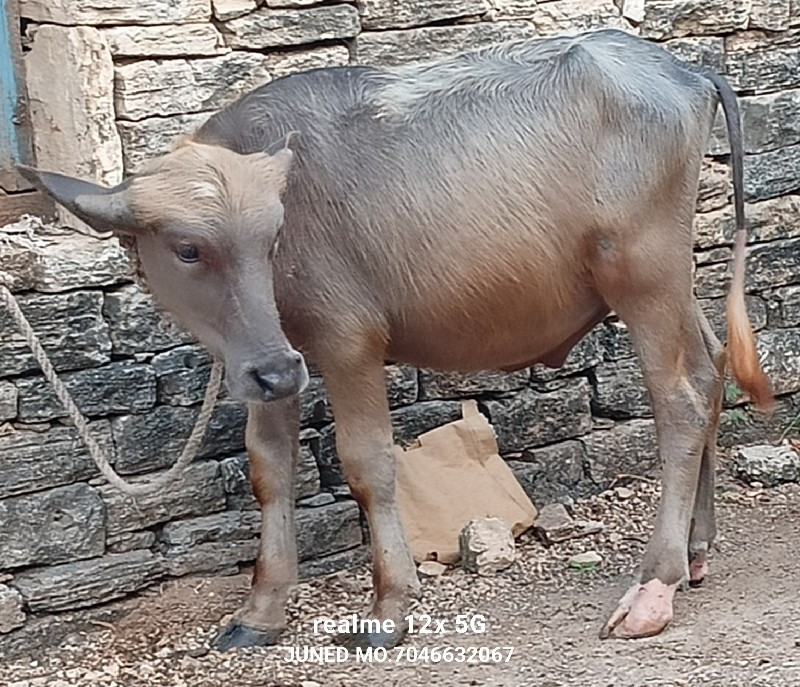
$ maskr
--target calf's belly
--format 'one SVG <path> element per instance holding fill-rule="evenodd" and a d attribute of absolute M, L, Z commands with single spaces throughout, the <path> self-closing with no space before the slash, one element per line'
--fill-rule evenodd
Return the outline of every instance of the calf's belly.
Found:
<path fill-rule="evenodd" d="M 529 311 L 514 317 L 468 317 L 455 322 L 451 319 L 407 319 L 402 327 L 397 327 L 391 332 L 388 353 L 389 360 L 421 367 L 449 371 L 470 372 L 484 370 L 512 371 L 540 362 L 552 367 L 560 367 L 570 350 L 598 323 L 609 313 L 608 308 L 600 299 L 592 298 L 576 306 L 554 313 Z"/>

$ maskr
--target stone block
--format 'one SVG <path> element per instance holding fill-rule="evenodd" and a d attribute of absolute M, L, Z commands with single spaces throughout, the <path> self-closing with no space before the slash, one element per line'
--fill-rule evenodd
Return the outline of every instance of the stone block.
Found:
<path fill-rule="evenodd" d="M 7 420 L 16 418 L 17 414 L 18 394 L 17 388 L 13 383 L 0 381 L 0 422 Z"/>
<path fill-rule="evenodd" d="M 800 280 L 798 269 L 800 265 L 800 239 L 788 239 L 753 245 L 747 252 L 747 289 L 750 293 L 777 287 L 795 284 Z M 699 266 L 696 271 L 695 286 L 696 295 L 701 298 L 719 298 L 727 295 L 730 275 L 727 262 Z"/>
<path fill-rule="evenodd" d="M 800 337 L 800 328 L 765 331 L 758 334 L 757 339 L 759 354 L 762 365 L 772 384 L 774 393 L 779 394 L 793 393 L 800 390 Z"/>
<path fill-rule="evenodd" d="M 255 10 L 259 3 L 257 0 L 211 0 L 213 9 L 214 17 L 219 21 L 225 21 L 239 17 L 249 13 Z"/>
<path fill-rule="evenodd" d="M 304 50 L 277 51 L 268 53 L 267 67 L 271 76 L 275 79 L 297 72 L 332 66 L 343 66 L 349 64 L 349 51 L 345 46 L 333 45 Z"/>
<path fill-rule="evenodd" d="M 106 293 L 103 314 L 109 326 L 109 333 L 115 355 L 133 355 L 139 353 L 150 353 L 192 341 L 192 336 L 181 330 L 160 310 L 156 306 L 151 295 L 131 284 L 122 288 Z"/>
<path fill-rule="evenodd" d="M 640 419 L 618 424 L 607 430 L 597 430 L 581 438 L 586 453 L 589 478 L 602 490 L 607 488 L 618 474 L 656 475 L 660 464 L 657 448 L 654 421 Z"/>
<path fill-rule="evenodd" d="M 167 117 L 154 117 L 136 121 L 118 120 L 117 125 L 121 139 L 125 174 L 133 174 L 142 170 L 146 162 L 170 151 L 182 136 L 193 133 L 209 117 L 209 113 L 197 113 L 193 114 L 183 114 Z"/>
<path fill-rule="evenodd" d="M 720 37 L 691 37 L 676 38 L 667 41 L 661 46 L 687 62 L 701 65 L 718 73 L 725 73 L 725 50 L 724 39 Z"/>
<path fill-rule="evenodd" d="M 483 15 L 491 9 L 489 0 L 407 0 L 401 3 L 394 0 L 358 0 L 357 4 L 362 26 L 365 30 L 384 29 L 398 29 L 409 28 L 426 24 L 465 17 Z"/>
<path fill-rule="evenodd" d="M 462 417 L 461 403 L 453 401 L 423 401 L 391 412 L 394 431 L 394 438 L 397 443 L 404 446 L 410 444 L 420 435 L 430 430 Z"/>
<path fill-rule="evenodd" d="M 419 392 L 418 385 L 417 370 L 408 366 L 402 365 L 391 365 L 385 367 L 385 374 L 387 390 L 387 397 L 391 408 L 395 408 L 413 403 L 417 400 Z"/>
<path fill-rule="evenodd" d="M 741 111 L 745 153 L 760 153 L 800 143 L 800 89 L 791 89 L 782 92 L 739 98 Z M 726 155 L 730 150 L 723 113 L 719 108 L 711 139 L 709 152 L 713 155 Z"/>
<path fill-rule="evenodd" d="M 554 502 L 568 496 L 574 498 L 585 497 L 599 490 L 588 476 L 587 458 L 582 444 L 577 440 L 568 440 L 563 442 L 526 450 L 518 457 L 507 461 L 525 491 L 534 503 L 538 505 Z"/>
<path fill-rule="evenodd" d="M 217 57 L 197 59 L 143 60 L 117 66 L 115 70 L 115 104 L 118 118 L 126 120 L 139 120 L 156 116 L 161 117 L 217 110 L 248 91 L 269 81 L 268 58 L 264 55 L 237 51 Z"/>
<path fill-rule="evenodd" d="M 172 576 L 180 576 L 192 574 L 209 574 L 214 573 L 218 575 L 238 573 L 238 562 L 251 562 L 256 559 L 258 548 L 258 540 L 252 539 L 246 541 L 223 541 L 200 544 L 190 549 L 184 550 L 169 550 L 162 556 L 162 562 L 167 573 Z"/>
<path fill-rule="evenodd" d="M 327 492 L 322 492 L 315 495 L 300 499 L 297 502 L 298 507 L 309 508 L 314 508 L 326 506 L 336 501 L 335 497 L 331 493 L 326 491 Z"/>
<path fill-rule="evenodd" d="M 782 484 L 800 481 L 800 455 L 793 449 L 787 446 L 760 445 L 760 446 L 743 447 L 734 452 L 731 468 L 733 475 L 749 484 L 757 482 L 767 487 L 773 487 Z"/>
<path fill-rule="evenodd" d="M 461 565 L 465 570 L 486 576 L 491 576 L 513 564 L 516 557 L 515 542 L 513 534 L 507 523 L 500 518 L 490 517 L 472 519 L 462 530 L 459 537 L 459 544 Z"/>
<path fill-rule="evenodd" d="M 102 30 L 102 34 L 107 42 L 114 59 L 141 57 L 153 58 L 160 57 L 173 57 L 221 55 L 230 52 L 230 48 L 226 45 L 222 35 L 212 23 L 194 23 L 153 26 L 139 25 L 116 26 Z"/>
<path fill-rule="evenodd" d="M 727 340 L 727 298 L 716 298 L 714 299 L 700 299 L 699 303 L 717 337 L 722 341 Z M 762 298 L 755 296 L 746 296 L 746 304 L 751 324 L 756 331 L 763 329 L 767 324 L 767 304 Z"/>
<path fill-rule="evenodd" d="M 636 355 L 628 328 L 623 322 L 616 320 L 607 320 L 598 328 L 599 346 L 603 360 L 612 362 L 624 358 L 632 357 Z"/>
<path fill-rule="evenodd" d="M 759 93 L 764 93 L 787 88 L 800 88 L 800 46 L 798 42 L 800 27 L 782 32 L 766 34 L 759 31 L 732 34 L 726 38 L 726 73 L 734 88 Z"/>
<path fill-rule="evenodd" d="M 165 552 L 165 559 L 179 560 L 183 566 L 188 565 L 191 569 L 183 568 L 184 572 L 201 572 L 197 565 L 205 566 L 202 571 L 218 569 L 233 564 L 252 561 L 256 555 L 261 523 L 260 513 L 253 511 L 235 511 L 169 523 L 164 526 L 161 537 Z M 306 560 L 339 552 L 360 545 L 362 541 L 358 506 L 353 502 L 339 502 L 320 508 L 296 509 L 296 526 L 299 560 Z M 191 552 L 201 550 L 215 560 L 203 562 Z"/>
<path fill-rule="evenodd" d="M 780 286 L 800 283 L 800 238 L 775 241 L 768 243 L 755 245 L 748 250 L 747 261 L 747 287 L 749 292 L 764 290 Z"/>
<path fill-rule="evenodd" d="M 168 522 L 163 526 L 160 537 L 160 541 L 167 551 L 189 550 L 199 545 L 211 542 L 248 540 L 259 536 L 260 527 L 260 513 L 251 511 L 229 511 L 211 515 Z"/>
<path fill-rule="evenodd" d="M 101 0 L 103 2 L 79 0 L 20 0 L 20 16 L 39 22 L 46 22 L 58 24 L 79 24 L 102 25 L 129 24 L 167 24 L 208 21 L 211 13 L 210 0 L 138 0 L 134 2 L 127 0 Z"/>
<path fill-rule="evenodd" d="M 783 239 L 800 237 L 800 224 L 797 220 L 800 215 L 800 199 L 796 196 L 783 196 L 756 203 L 750 203 L 745 206 L 749 242 L 765 242 Z M 706 249 L 721 246 L 732 246 L 735 230 L 734 213 L 731 205 L 721 210 L 695 215 L 695 248 Z"/>
<path fill-rule="evenodd" d="M 199 411 L 198 407 L 157 406 L 153 411 L 145 414 L 120 417 L 112 419 L 112 431 L 119 456 L 116 467 L 121 474 L 139 473 L 171 466 L 181 452 L 194 426 Z M 231 454 L 244 450 L 244 430 L 246 422 L 246 409 L 240 404 L 221 402 L 215 407 L 198 454 L 199 458 Z"/>
<path fill-rule="evenodd" d="M 598 365 L 594 370 L 594 393 L 592 401 L 592 409 L 596 415 L 618 419 L 625 419 L 633 417 L 646 417 L 652 415 L 649 397 L 638 360 L 634 358 Z"/>
<path fill-rule="evenodd" d="M 622 0 L 621 9 L 621 13 L 624 18 L 637 26 L 644 21 L 645 13 L 645 4 L 646 0 Z"/>
<path fill-rule="evenodd" d="M 57 293 L 82 288 L 105 287 L 129 280 L 128 276 L 129 260 L 116 238 L 101 239 L 78 233 L 49 228 L 30 237 L 15 235 L 0 243 L 0 263 L 3 267 L 3 271 L 10 275 L 12 291 L 31 290 L 47 293 Z M 31 299 L 35 298 L 34 294 L 30 294 Z"/>
<path fill-rule="evenodd" d="M 307 561 L 319 556 L 324 556 L 353 548 L 363 543 L 358 505 L 353 501 L 343 501 L 319 508 L 300 508 L 296 510 L 296 524 L 299 561 Z"/>
<path fill-rule="evenodd" d="M 535 0 L 493 0 L 492 5 L 492 9 L 490 15 L 493 21 L 508 19 L 530 19 L 535 13 L 538 2 Z"/>
<path fill-rule="evenodd" d="M 731 174 L 729 165 L 705 158 L 702 163 L 698 186 L 697 205 L 697 212 L 707 212 L 719 209 L 727 205 L 732 194 Z"/>
<path fill-rule="evenodd" d="M 788 327 L 800 327 L 800 286 L 793 286 L 777 289 L 772 296 L 772 301 L 777 304 L 779 311 L 778 322 L 779 326 Z"/>
<path fill-rule="evenodd" d="M 749 24 L 747 28 L 754 29 L 765 29 L 771 31 L 783 31 L 790 27 L 791 6 L 792 4 L 791 0 L 752 0 L 750 10 Z"/>
<path fill-rule="evenodd" d="M 43 431 L 19 429 L 7 434 L 0 435 L 0 473 L 4 476 L 0 482 L 0 498 L 72 483 L 100 475 L 85 446 L 79 438 L 74 428 L 56 426 Z M 108 421 L 102 420 L 89 424 L 89 431 L 113 462 L 115 454 Z"/>
<path fill-rule="evenodd" d="M 706 0 L 700 3 L 693 0 L 649 0 L 645 4 L 645 15 L 641 27 L 642 35 L 656 40 L 692 35 L 711 35 L 746 29 L 748 24 L 750 4 L 749 0 Z"/>
<path fill-rule="evenodd" d="M 797 425 L 797 416 L 800 411 L 800 399 L 795 396 L 778 398 L 773 414 L 768 416 L 755 410 L 749 405 L 735 407 L 723 410 L 720 423 L 719 446 L 730 447 L 768 442 L 778 442 L 788 427 Z"/>
<path fill-rule="evenodd" d="M 51 612 L 92 606 L 110 601 L 135 591 L 159 579 L 163 574 L 162 564 L 151 551 L 142 550 L 121 554 L 111 554 L 98 558 L 26 571 L 16 575 L 14 585 L 21 593 L 32 612 Z"/>
<path fill-rule="evenodd" d="M 312 376 L 306 389 L 300 394 L 301 424 L 305 426 L 312 423 L 328 422 L 332 420 L 332 413 L 328 396 L 321 377 Z"/>
<path fill-rule="evenodd" d="M 156 399 L 156 376 L 151 366 L 135 364 L 127 361 L 111 362 L 103 367 L 61 374 L 61 379 L 81 412 L 85 415 L 92 416 L 146 411 L 154 406 Z M 56 396 L 52 386 L 43 376 L 22 378 L 16 383 L 19 390 L 19 402 L 18 419 L 24 422 L 38 422 L 67 417 L 67 411 Z"/>
<path fill-rule="evenodd" d="M 534 27 L 527 21 L 510 21 L 493 23 L 485 22 L 453 26 L 439 26 L 399 31 L 366 32 L 359 35 L 355 41 L 354 63 L 378 66 L 395 66 L 411 62 L 423 61 L 462 53 L 467 45 L 472 49 L 490 46 L 503 41 L 531 37 L 537 34 Z"/>
<path fill-rule="evenodd" d="M 30 51 L 25 56 L 26 83 L 35 154 L 38 166 L 44 169 L 73 175 L 108 185 L 117 184 L 122 178 L 122 153 L 120 139 L 115 126 L 113 66 L 111 53 L 102 32 L 88 26 L 66 27 L 47 24 L 37 28 Z M 72 226 L 83 226 L 78 219 L 59 208 L 59 216 Z"/>
<path fill-rule="evenodd" d="M 360 31 L 358 12 L 353 6 L 343 4 L 297 9 L 278 9 L 264 8 L 244 16 L 225 22 L 224 29 L 228 44 L 236 49 L 256 50 L 265 48 L 298 45 L 355 37 Z"/>
<path fill-rule="evenodd" d="M 52 363 L 57 371 L 100 365 L 110 360 L 111 346 L 108 327 L 102 317 L 103 294 L 99 292 L 75 291 L 67 293 L 50 295 L 31 293 L 19 294 L 17 298 L 19 305 L 40 340 Z M 23 336 L 4 308 L 0 312 L 0 376 L 22 374 L 40 369 Z"/>
<path fill-rule="evenodd" d="M 466 374 L 428 370 L 420 371 L 421 394 L 423 399 L 458 399 L 470 396 L 517 391 L 525 387 L 530 382 L 530 370 L 526 369 L 512 373 L 492 372 L 491 371 Z"/>
<path fill-rule="evenodd" d="M 555 391 L 543 392 L 526 389 L 507 398 L 485 401 L 484 405 L 497 435 L 499 448 L 502 453 L 553 443 L 582 435 L 591 429 L 591 417 L 590 406 L 591 392 L 589 382 L 584 379 L 577 379 Z"/>
<path fill-rule="evenodd" d="M 154 532 L 149 530 L 141 530 L 143 531 L 127 532 L 122 533 L 107 538 L 106 542 L 108 553 L 124 553 L 141 549 L 149 549 L 155 544 L 156 536 Z"/>
<path fill-rule="evenodd" d="M 370 560 L 370 547 L 362 545 L 326 556 L 302 561 L 299 566 L 299 580 L 307 580 L 321 576 L 325 576 L 361 565 L 368 564 Z"/>
<path fill-rule="evenodd" d="M 202 402 L 209 380 L 213 360 L 204 347 L 195 345 L 187 345 L 178 347 L 156 355 L 151 362 L 157 381 L 158 402 L 162 404 L 189 406 Z"/>
<path fill-rule="evenodd" d="M 538 5 L 532 19 L 533 24 L 538 34 L 543 35 L 574 35 L 585 31 L 603 28 L 613 28 L 630 31 L 631 27 L 622 17 L 619 9 L 613 0 L 560 0 L 556 2 L 545 2 Z"/>
<path fill-rule="evenodd" d="M 758 154 L 745 156 L 744 193 L 748 201 L 762 200 L 800 191 L 800 144 L 796 144 Z"/>
<path fill-rule="evenodd" d="M 103 485 L 100 490 L 106 505 L 107 519 L 107 532 L 110 537 L 124 533 L 143 529 L 181 517 L 204 515 L 225 509 L 225 494 L 219 471 L 219 464 L 215 461 L 202 461 L 190 465 L 182 477 L 170 486 L 155 493 L 134 498 L 126 495 L 109 485 Z M 158 476 L 150 474 L 150 478 Z"/>
<path fill-rule="evenodd" d="M 2 568 L 9 568 L 36 565 L 49 565 L 102 555 L 105 548 L 105 514 L 102 500 L 98 492 L 83 482 L 49 490 L 0 500 L 0 557 Z"/>
<path fill-rule="evenodd" d="M 24 610 L 24 601 L 22 595 L 16 590 L 4 584 L 0 584 L 0 634 L 8 633 L 24 624 L 26 618 Z"/>

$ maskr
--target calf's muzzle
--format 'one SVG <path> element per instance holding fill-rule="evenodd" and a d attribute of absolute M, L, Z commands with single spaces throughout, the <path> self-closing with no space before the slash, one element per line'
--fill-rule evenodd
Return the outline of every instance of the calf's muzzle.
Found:
<path fill-rule="evenodd" d="M 272 401 L 291 396 L 300 392 L 304 389 L 308 381 L 308 373 L 303 355 L 294 349 L 271 358 L 260 365 L 251 369 L 249 373 L 256 383 L 263 394 L 263 401 Z"/>

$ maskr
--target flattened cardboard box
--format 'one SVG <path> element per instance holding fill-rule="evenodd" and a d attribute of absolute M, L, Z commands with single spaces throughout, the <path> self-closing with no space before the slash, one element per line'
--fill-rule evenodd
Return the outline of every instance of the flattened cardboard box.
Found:
<path fill-rule="evenodd" d="M 522 488 L 511 469 L 499 455 L 494 432 L 488 420 L 481 414 L 475 401 L 462 403 L 462 418 L 421 435 L 407 450 L 395 446 L 397 461 L 396 496 L 407 539 L 416 562 L 433 559 L 448 565 L 459 560 L 459 533 L 475 517 L 499 517 L 507 523 L 516 537 L 532 525 L 537 515 L 537 510 Z"/>

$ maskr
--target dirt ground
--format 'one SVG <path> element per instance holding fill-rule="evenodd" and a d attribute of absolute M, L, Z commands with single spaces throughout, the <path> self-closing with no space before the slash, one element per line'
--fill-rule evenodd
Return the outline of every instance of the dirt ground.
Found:
<path fill-rule="evenodd" d="M 800 686 L 800 556 L 800 487 L 793 485 L 762 491 L 728 483 L 719 487 L 721 542 L 704 586 L 677 595 L 675 622 L 659 637 L 636 641 L 598 640 L 599 625 L 630 581 L 630 575 L 646 540 L 658 490 L 651 482 L 630 483 L 633 493 L 611 491 L 575 506 L 576 516 L 603 521 L 603 533 L 547 548 L 526 535 L 520 541 L 518 562 L 493 578 L 479 578 L 457 568 L 425 582 L 422 597 L 414 611 L 453 625 L 459 613 L 485 616 L 485 633 L 414 634 L 382 662 L 358 662 L 352 653 L 344 663 L 291 664 L 284 661 L 290 647 L 333 646 L 329 635 L 312 633 L 315 617 L 343 618 L 362 608 L 371 585 L 365 566 L 300 585 L 290 605 L 291 626 L 279 647 L 223 653 L 208 650 L 208 640 L 221 620 L 228 618 L 248 590 L 249 575 L 174 580 L 115 606 L 126 613 L 116 622 L 95 621 L 92 632 L 73 632 L 62 645 L 24 660 L 0 663 L 0 684 L 18 687 L 68 687 L 88 685 L 182 687 L 336 687 L 340 685 L 536 687 L 571 685 L 598 687 L 719 685 L 726 686 Z M 592 572 L 567 567 L 570 554 L 590 550 L 600 552 L 604 561 Z M 470 659 L 469 647 L 476 647 L 475 661 L 457 662 L 459 646 Z M 512 647 L 496 653 L 499 663 L 477 648 Z M 453 653 L 430 652 L 435 648 L 452 647 Z"/>

